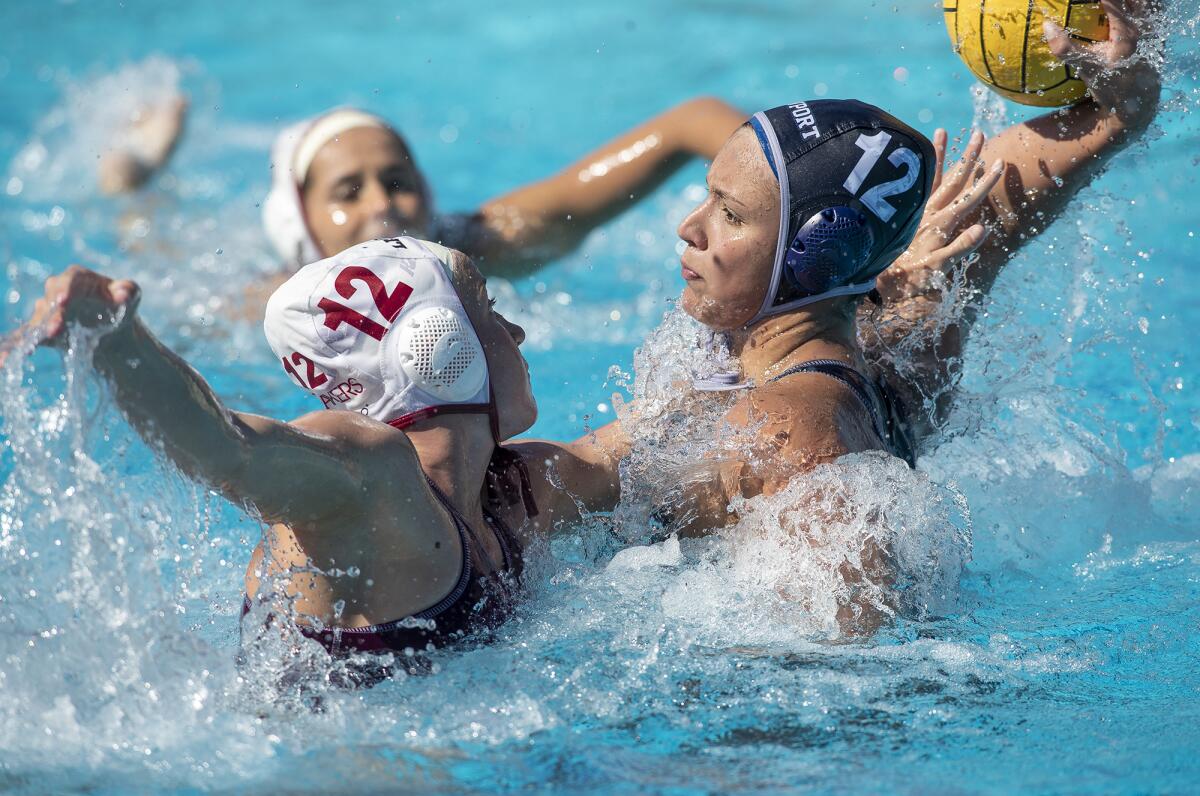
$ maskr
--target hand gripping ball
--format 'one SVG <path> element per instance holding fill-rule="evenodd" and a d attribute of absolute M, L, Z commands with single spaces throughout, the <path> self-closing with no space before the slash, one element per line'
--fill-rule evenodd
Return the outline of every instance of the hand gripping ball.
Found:
<path fill-rule="evenodd" d="M 1074 39 L 1093 42 L 1108 40 L 1108 24 L 1099 2 L 1072 0 L 944 0 L 945 22 L 955 50 L 975 76 L 1002 96 L 1023 104 L 1047 107 L 1070 105 L 1084 98 L 1086 87 L 1070 67 L 1060 62 L 1050 51 L 1044 39 L 1043 20 L 1049 19 L 1061 25 Z"/>

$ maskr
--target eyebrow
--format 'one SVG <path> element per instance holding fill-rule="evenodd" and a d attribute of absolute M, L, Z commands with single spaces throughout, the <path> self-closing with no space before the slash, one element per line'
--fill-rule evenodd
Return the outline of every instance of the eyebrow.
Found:
<path fill-rule="evenodd" d="M 720 189 L 710 185 L 709 192 L 723 201 L 739 206 L 742 210 L 751 210 L 750 206 L 728 193 Z"/>
<path fill-rule="evenodd" d="M 355 181 L 361 181 L 362 177 L 361 171 L 353 171 L 340 176 L 333 183 L 334 187 L 345 183 Z"/>
<path fill-rule="evenodd" d="M 362 177 L 361 171 L 353 171 L 342 175 L 331 182 L 326 190 L 331 191 L 337 190 L 344 185 L 361 181 Z M 310 173 L 306 179 L 304 185 L 305 188 L 309 188 L 312 175 L 310 170 Z"/>

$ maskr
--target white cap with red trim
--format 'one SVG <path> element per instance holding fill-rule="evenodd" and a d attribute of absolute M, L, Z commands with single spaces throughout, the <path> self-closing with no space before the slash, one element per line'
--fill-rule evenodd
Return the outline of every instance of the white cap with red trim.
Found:
<path fill-rule="evenodd" d="M 269 344 L 292 379 L 321 400 L 325 408 L 356 411 L 399 428 L 435 414 L 447 412 L 492 412 L 489 377 L 483 348 L 450 278 L 451 251 L 437 244 L 405 237 L 370 241 L 300 269 L 272 295 L 267 305 L 264 328 Z"/>

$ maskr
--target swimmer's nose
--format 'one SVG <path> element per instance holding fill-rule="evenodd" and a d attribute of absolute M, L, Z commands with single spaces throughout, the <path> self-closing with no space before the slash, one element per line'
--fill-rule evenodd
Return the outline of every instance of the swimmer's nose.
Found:
<path fill-rule="evenodd" d="M 392 193 L 390 210 L 396 217 L 409 221 L 420 218 L 424 215 L 424 201 L 420 194 L 405 192 L 403 193 Z"/>
<path fill-rule="evenodd" d="M 691 247 L 704 250 L 708 244 L 704 232 L 702 220 L 702 212 L 705 204 L 701 204 L 685 217 L 677 229 L 678 236 Z"/>
<path fill-rule="evenodd" d="M 521 326 L 511 322 L 506 319 L 503 319 L 503 323 L 511 336 L 518 346 L 522 344 L 526 338 L 525 330 Z"/>
<path fill-rule="evenodd" d="M 383 184 L 376 180 L 370 180 L 363 188 L 363 193 L 360 200 L 365 210 L 372 215 L 382 215 L 394 213 L 390 195 Z"/>

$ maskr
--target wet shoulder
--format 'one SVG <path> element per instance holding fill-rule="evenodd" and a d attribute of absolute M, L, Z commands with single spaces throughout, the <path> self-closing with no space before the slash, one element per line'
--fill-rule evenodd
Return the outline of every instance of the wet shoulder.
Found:
<path fill-rule="evenodd" d="M 430 521 L 445 524 L 440 502 L 429 487 L 415 448 L 404 432 L 355 412 L 318 410 L 291 421 L 290 425 L 307 434 L 322 436 L 329 440 L 338 451 L 339 458 L 353 470 L 361 485 L 360 515 L 382 519 L 389 517 L 405 527 Z"/>
<path fill-rule="evenodd" d="M 799 373 L 780 381 L 766 384 L 749 391 L 730 412 L 730 421 L 757 428 L 757 435 L 765 447 L 797 463 L 812 465 L 833 460 L 845 454 L 882 448 L 882 443 L 874 433 L 870 414 L 856 395 L 846 384 L 819 373 Z"/>

